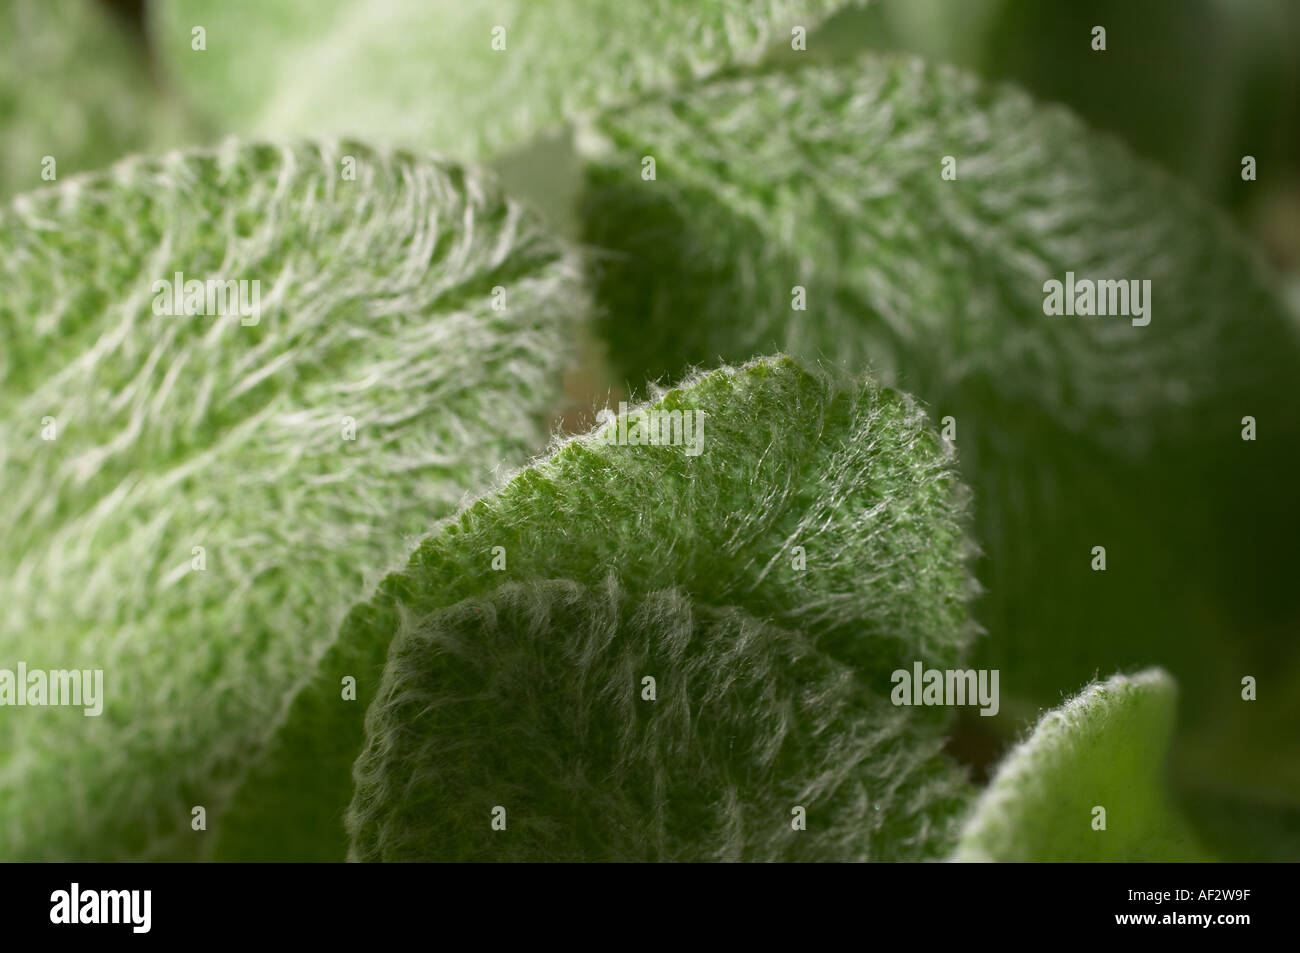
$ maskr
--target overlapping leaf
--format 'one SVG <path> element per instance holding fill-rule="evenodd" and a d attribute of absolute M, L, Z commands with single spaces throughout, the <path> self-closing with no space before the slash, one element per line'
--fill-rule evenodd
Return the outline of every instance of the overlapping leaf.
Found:
<path fill-rule="evenodd" d="M 823 856 L 925 856 L 946 844 L 962 785 L 960 773 L 938 755 L 945 715 L 927 709 L 903 718 L 887 706 L 891 672 L 918 659 L 943 668 L 956 664 L 971 634 L 960 489 L 949 454 L 910 399 L 866 381 L 839 381 L 781 358 L 708 373 L 662 395 L 645 409 L 695 421 L 703 444 L 643 446 L 614 443 L 639 413 L 568 442 L 424 540 L 406 569 L 387 577 L 372 600 L 356 607 L 243 790 L 223 838 L 223 855 L 332 859 L 344 855 L 342 811 L 352 796 L 351 766 L 363 746 L 363 713 L 374 704 L 353 818 L 357 856 L 479 856 L 493 790 L 533 788 L 523 838 L 507 853 L 541 858 L 566 846 L 567 856 L 786 856 L 796 845 L 778 834 L 794 806 L 780 799 L 799 791 L 822 806 L 819 828 L 835 816 L 854 821 L 799 849 Z M 635 723 L 618 722 L 640 689 L 641 664 L 657 666 L 667 698 Z M 582 834 L 569 796 L 588 785 L 617 810 Z M 801 754 L 793 743 L 824 724 L 827 734 Z M 357 701 L 343 699 L 340 685 L 356 679 Z M 638 815 L 643 831 L 620 830 Z M 705 764 L 726 749 L 729 761 Z M 542 785 L 547 764 L 559 772 Z"/>
<path fill-rule="evenodd" d="M 80 708 L 8 708 L 0 724 L 0 841 L 5 858 L 194 857 L 212 834 L 191 829 L 191 807 L 204 806 L 213 825 L 231 786 L 351 604 L 498 465 L 521 462 L 541 444 L 558 394 L 569 332 L 583 305 L 573 265 L 526 214 L 474 171 L 345 143 L 275 147 L 232 143 L 219 149 L 123 163 L 110 171 L 19 197 L 0 217 L 0 410 L 6 424 L 0 456 L 2 667 L 103 669 L 107 704 L 101 717 L 84 717 Z M 197 314 L 166 313 L 198 281 Z M 225 298 L 201 291 L 206 281 L 220 281 Z"/>
<path fill-rule="evenodd" d="M 983 643 L 981 666 L 1004 671 L 1003 691 L 1040 702 L 1100 671 L 1159 661 L 1208 703 L 1194 714 L 1204 719 L 1265 656 L 1266 635 L 1292 618 L 1287 591 L 1300 518 L 1287 482 L 1296 462 L 1300 407 L 1293 394 L 1300 347 L 1270 276 L 1218 214 L 1174 182 L 1063 112 L 959 72 L 880 55 L 849 64 L 734 76 L 602 114 L 577 137 L 588 164 L 583 214 L 605 337 L 620 376 L 632 384 L 695 364 L 777 349 L 866 369 L 918 396 L 950 430 L 975 493 L 976 535 L 988 556 L 976 572 L 990 593 L 977 610 L 993 637 Z M 1151 282 L 1147 313 L 1084 317 L 1045 314 L 1046 282 L 1075 279 Z M 1263 714 L 1272 726 L 1246 740 L 1261 747 L 1288 732 L 1276 705 Z M 1246 416 L 1258 423 L 1258 440 L 1242 440 Z M 1222 638 L 1228 619 L 1240 638 Z"/>

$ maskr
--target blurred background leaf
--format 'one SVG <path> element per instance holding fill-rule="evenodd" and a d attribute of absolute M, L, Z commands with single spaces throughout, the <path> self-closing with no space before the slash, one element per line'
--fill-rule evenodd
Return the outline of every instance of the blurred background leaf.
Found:
<path fill-rule="evenodd" d="M 1288 0 L 1096 0 L 1086 3 L 1045 3 L 1040 0 L 876 0 L 865 9 L 844 10 L 825 25 L 809 46 L 809 55 L 833 60 L 854 55 L 864 48 L 907 52 L 965 68 L 988 79 L 1012 81 L 1043 101 L 1064 103 L 1098 129 L 1120 136 L 1140 155 L 1155 160 L 1231 212 L 1264 243 L 1276 265 L 1285 270 L 1300 268 L 1300 56 L 1300 5 Z M 1242 182 L 1239 173 L 1242 156 L 1254 155 L 1260 169 L 1257 183 Z M 1107 50 L 1101 54 L 1090 49 L 1091 31 L 1098 24 L 1107 29 Z"/>
<path fill-rule="evenodd" d="M 54 172 L 59 179 L 100 167 L 128 152 L 142 150 L 164 135 L 169 124 L 161 95 L 151 82 L 144 42 L 127 20 L 93 0 L 6 0 L 0 7 L 0 174 L 0 197 L 52 184 L 42 176 L 44 156 L 54 157 Z"/>
<path fill-rule="evenodd" d="M 447 152 L 462 158 L 482 158 L 522 144 L 587 110 L 698 79 L 733 65 L 757 62 L 774 38 L 788 37 L 796 24 L 810 30 L 836 10 L 863 0 L 657 0 L 596 4 L 580 0 L 298 0 L 157 0 L 151 7 L 152 38 L 170 77 L 194 108 L 225 130 L 251 134 L 304 135 L 337 134 Z M 191 49 L 192 29 L 206 29 L 206 51 Z"/>

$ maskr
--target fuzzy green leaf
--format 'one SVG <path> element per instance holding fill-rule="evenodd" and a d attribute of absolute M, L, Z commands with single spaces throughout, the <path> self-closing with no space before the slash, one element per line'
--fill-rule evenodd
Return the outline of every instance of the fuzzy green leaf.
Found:
<path fill-rule="evenodd" d="M 1091 685 L 1064 705 L 1044 716 L 1028 739 L 1008 755 L 988 788 L 982 793 L 963 830 L 954 861 L 1182 861 L 1211 859 L 1194 839 L 1166 790 L 1165 771 L 1175 712 L 1176 687 L 1167 674 L 1155 668 L 1130 677 L 1121 675 Z"/>
<path fill-rule="evenodd" d="M 606 441 L 640 418 L 635 414 L 572 441 L 462 512 L 423 542 L 404 571 L 388 576 L 372 599 L 355 608 L 241 796 L 224 855 L 338 859 L 346 849 L 340 817 L 353 792 L 349 770 L 363 747 L 363 708 L 374 701 L 370 745 L 358 769 L 362 785 L 352 812 L 358 856 L 480 856 L 479 812 L 493 807 L 452 793 L 488 797 L 495 777 L 513 790 L 538 782 L 548 763 L 567 767 L 533 792 L 531 832 L 516 850 L 538 859 L 564 847 L 567 856 L 784 856 L 796 846 L 774 832 L 789 824 L 791 803 L 771 817 L 776 795 L 821 791 L 822 819 L 851 816 L 862 826 L 796 849 L 823 856 L 927 856 L 947 843 L 961 775 L 937 757 L 944 714 L 917 709 L 909 720 L 881 713 L 892 671 L 918 660 L 940 667 L 955 666 L 973 631 L 965 610 L 972 586 L 963 561 L 969 548 L 960 524 L 964 497 L 950 456 L 910 399 L 864 380 L 840 381 L 781 358 L 713 372 L 658 396 L 650 410 L 702 413 L 702 444 L 624 446 Z M 653 660 L 677 695 L 654 725 L 680 760 L 674 786 L 655 737 L 637 737 L 641 724 L 597 724 L 625 712 L 636 666 Z M 575 836 L 568 794 L 591 782 L 619 806 L 587 834 Z M 782 747 L 782 729 L 803 738 L 823 717 L 830 734 L 814 750 L 847 759 L 833 768 Z M 410 692 L 443 699 L 447 719 L 408 718 Z M 721 766 L 703 767 L 731 729 L 745 739 Z M 790 695 L 801 672 L 827 692 L 823 703 Z M 604 771 L 621 772 L 635 784 L 622 801 Z M 338 685 L 349 674 L 357 679 L 358 701 L 340 701 Z M 758 670 L 779 673 L 780 691 L 769 692 L 751 676 Z M 553 727 L 528 720 L 573 707 L 569 717 Z M 730 776 L 744 809 L 722 809 Z M 467 757 L 450 757 L 439 746 L 454 734 Z M 738 702 L 753 704 L 753 724 L 739 728 Z M 636 815 L 646 826 L 640 835 L 618 827 Z M 399 638 L 385 683 L 379 682 L 393 638 Z M 762 745 L 773 745 L 767 759 L 750 760 Z M 450 644 L 464 645 L 463 657 L 446 657 Z M 737 694 L 708 698 L 734 681 Z M 450 668 L 455 692 L 436 674 Z M 412 776 L 433 789 L 411 791 Z"/>
<path fill-rule="evenodd" d="M 686 92 L 604 112 L 576 137 L 588 164 L 582 214 L 604 337 L 619 375 L 633 384 L 697 364 L 775 350 L 841 362 L 917 395 L 938 422 L 949 416 L 965 479 L 975 492 L 975 535 L 987 555 L 976 571 L 989 593 L 977 609 L 988 632 L 977 664 L 1002 671 L 1005 690 L 1042 704 L 1061 689 L 1118 666 L 1162 664 L 1207 703 L 1192 716 L 1205 721 L 1236 696 L 1221 674 L 1251 672 L 1261 661 L 1265 636 L 1224 639 L 1223 632 L 1268 633 L 1290 623 L 1289 583 L 1300 510 L 1289 483 L 1300 445 L 1300 347 L 1270 275 L 1220 216 L 1176 183 L 1064 112 L 950 69 L 885 55 L 849 64 L 722 78 Z M 1150 324 L 1135 327 L 1130 316 L 1082 317 L 1044 314 L 1045 283 L 1069 272 L 1080 278 L 1151 281 Z M 1275 708 L 1272 729 L 1237 740 L 1255 746 L 1289 731 Z M 1246 416 L 1258 421 L 1259 439 L 1241 439 Z M 1106 571 L 1093 571 L 1098 545 L 1106 548 Z M 646 155 L 656 159 L 654 179 L 644 176 Z M 948 156 L 957 178 L 943 177 Z"/>
<path fill-rule="evenodd" d="M 845 664 L 799 631 L 762 622 L 737 607 L 713 608 L 677 587 L 634 596 L 612 579 L 592 589 L 567 581 L 512 583 L 427 616 L 403 615 L 376 701 L 367 715 L 367 744 L 354 770 L 357 784 L 348 818 L 352 860 L 801 861 L 933 858 L 950 840 L 967 798 L 962 777 L 940 753 L 944 738 L 933 723 L 889 702 L 879 674 Z M 490 810 L 504 806 L 508 837 L 492 829 Z M 803 808 L 806 828 L 794 829 L 797 808 Z"/>
<path fill-rule="evenodd" d="M 154 4 L 153 31 L 158 49 L 176 81 L 198 108 L 230 130 L 262 133 L 347 134 L 473 156 L 493 153 L 522 143 L 578 113 L 706 76 L 730 65 L 756 62 L 773 42 L 790 42 L 793 27 L 812 28 L 837 9 L 856 0 L 641 0 L 631 3 L 614 0 L 386 0 L 380 4 L 355 0 L 172 0 Z M 206 30 L 206 50 L 194 51 L 191 33 L 200 25 Z"/>
<path fill-rule="evenodd" d="M 0 722 L 0 809 L 6 858 L 192 857 L 203 848 L 242 769 L 336 630 L 344 612 L 502 462 L 518 465 L 541 446 L 558 393 L 573 316 L 582 312 L 575 267 L 532 219 L 477 172 L 348 143 L 276 147 L 230 143 L 216 150 L 125 162 L 106 172 L 19 197 L 0 214 L 0 518 L 1 667 L 103 669 L 106 701 L 101 717 L 84 717 L 79 708 L 7 708 Z M 179 272 L 188 280 L 260 281 L 260 312 L 159 315 L 160 282 Z M 209 832 L 190 830 L 194 805 L 207 808 Z"/>

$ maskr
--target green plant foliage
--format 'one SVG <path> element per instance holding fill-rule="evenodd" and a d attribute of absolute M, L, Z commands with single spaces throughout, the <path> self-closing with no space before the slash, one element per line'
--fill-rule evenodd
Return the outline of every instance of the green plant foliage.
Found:
<path fill-rule="evenodd" d="M 511 583 L 423 618 L 403 615 L 382 682 L 367 717 L 367 743 L 355 769 L 357 783 L 348 819 L 354 860 L 421 860 L 727 861 L 925 859 L 944 849 L 965 804 L 966 784 L 940 752 L 942 737 L 933 721 L 888 701 L 881 671 L 864 671 L 837 659 L 799 631 L 764 623 L 739 608 L 701 605 L 681 587 L 632 596 L 613 579 L 592 589 L 567 581 Z M 490 808 L 504 807 L 507 836 L 491 826 Z"/>
<path fill-rule="evenodd" d="M 1154 668 L 1133 676 L 1118 675 L 1093 685 L 1042 718 L 1030 737 L 1007 756 L 989 786 L 982 792 L 964 828 L 953 859 L 961 861 L 1179 861 L 1212 859 L 1195 840 L 1166 790 L 1165 773 L 1176 698 L 1176 686 L 1166 673 Z"/>
<path fill-rule="evenodd" d="M 0 6 L 0 198 L 0 277 L 0 859 L 314 861 L 1274 861 L 1300 858 L 1300 654 L 1292 589 L 1300 542 L 1300 283 L 1278 281 L 1221 210 L 1249 227 L 1284 274 L 1296 271 L 1296 145 L 1283 118 L 1300 102 L 1292 0 L 1100 1 L 1063 7 L 1027 0 L 148 0 L 148 8 L 87 0 L 5 0 Z M 895 677 L 914 668 L 995 672 L 996 717 L 954 717 L 954 698 L 904 704 Z M 626 404 L 544 444 L 555 415 L 622 395 Z M 75 670 L 97 696 L 50 704 Z M 124 159 L 184 141 L 185 152 Z M 227 131 L 252 138 L 192 147 Z M 492 162 L 488 173 L 438 156 Z"/>
<path fill-rule="evenodd" d="M 521 144 L 578 113 L 706 76 L 730 65 L 755 63 L 772 43 L 789 43 L 795 26 L 810 30 L 836 9 L 861 0 L 713 0 L 645 0 L 635 3 L 592 3 L 587 0 L 390 0 L 378 5 L 360 0 L 174 0 L 155 4 L 153 35 L 172 76 L 199 109 L 230 130 L 263 133 L 348 134 L 477 157 Z M 206 30 L 206 51 L 194 51 L 191 32 L 198 25 Z"/>
<path fill-rule="evenodd" d="M 993 636 L 982 644 L 979 666 L 1003 670 L 1003 691 L 1040 704 L 1102 670 L 1161 663 L 1206 701 L 1193 716 L 1205 719 L 1237 696 L 1230 686 L 1265 658 L 1261 637 L 1293 617 L 1287 590 L 1300 514 L 1289 486 L 1300 428 L 1300 403 L 1293 398 L 1300 346 L 1269 275 L 1220 215 L 1173 181 L 1059 109 L 1041 107 L 1019 92 L 908 58 L 873 56 L 853 63 L 734 76 L 601 114 L 576 137 L 588 165 L 581 213 L 603 335 L 620 376 L 632 384 L 699 364 L 774 350 L 840 362 L 918 395 L 937 422 L 950 416 L 964 478 L 975 490 L 975 534 L 987 556 L 976 572 L 988 591 L 976 613 Z M 1045 315 L 1045 282 L 1066 280 L 1069 271 L 1079 278 L 1150 281 L 1150 324 L 1135 326 L 1130 317 Z M 1291 733 L 1275 706 L 1251 744 Z M 1267 420 L 1268 439 L 1242 441 L 1242 417 Z M 1106 547 L 1106 571 L 1093 571 L 1097 546 Z M 644 174 L 646 155 L 656 159 L 653 179 Z"/>
<path fill-rule="evenodd" d="M 683 856 L 696 836 L 698 856 L 778 856 L 796 850 L 778 831 L 793 805 L 764 821 L 778 793 L 821 791 L 828 818 L 846 810 L 864 823 L 797 849 L 830 856 L 932 856 L 951 833 L 944 821 L 961 792 L 960 774 L 936 760 L 946 718 L 934 709 L 916 709 L 912 722 L 881 714 L 892 671 L 918 660 L 941 668 L 956 665 L 974 632 L 966 611 L 973 584 L 964 564 L 970 549 L 961 525 L 965 494 L 955 478 L 952 457 L 911 399 L 862 379 L 840 380 L 781 358 L 712 372 L 659 395 L 642 410 L 691 413 L 703 443 L 644 447 L 613 442 L 622 429 L 647 420 L 636 412 L 565 443 L 493 494 L 479 499 L 424 540 L 405 569 L 386 578 L 372 599 L 355 607 L 277 736 L 241 791 L 223 836 L 221 856 L 338 859 L 347 851 L 341 819 L 352 792 L 349 769 L 363 748 L 365 709 L 379 698 L 352 816 L 359 856 L 469 856 L 482 850 L 478 827 L 449 831 L 447 843 L 436 838 L 442 814 L 403 834 L 409 813 L 442 798 L 440 784 L 488 797 L 487 777 L 500 770 L 504 783 L 523 784 L 546 764 L 569 765 L 550 787 L 535 791 L 532 833 L 519 850 L 536 858 L 555 848 L 580 807 L 563 805 L 564 791 L 597 782 L 584 769 L 584 732 L 596 741 L 591 770 L 625 770 L 640 785 L 607 821 L 615 827 L 645 807 L 663 835 L 603 830 L 570 845 L 577 855 L 600 852 L 590 841 L 609 835 L 606 851 L 632 856 Z M 640 682 L 624 681 L 654 657 L 677 695 L 642 739 L 609 735 L 619 726 L 587 723 L 614 716 Z M 781 729 L 802 738 L 824 717 L 846 763 L 832 768 L 786 750 Z M 737 698 L 765 706 L 744 729 L 745 748 L 722 770 L 702 766 L 737 716 Z M 497 698 L 504 709 L 464 740 L 467 761 L 458 768 L 424 746 L 483 717 Z M 745 669 L 770 671 L 786 687 L 805 674 L 828 691 L 824 703 L 766 692 Z M 443 697 L 449 721 L 423 719 L 403 735 L 406 688 Z M 539 744 L 534 764 L 484 762 L 496 744 L 518 751 L 527 738 Z M 491 696 L 459 706 L 433 674 L 443 665 L 457 686 L 477 685 Z M 666 790 L 661 742 L 684 757 L 682 787 Z M 449 797 L 442 809 L 453 826 L 491 808 Z M 578 706 L 561 725 L 526 725 L 509 718 Z M 730 797 L 720 785 L 730 771 L 738 781 L 736 811 L 690 797 Z M 446 645 L 468 639 L 482 646 L 485 658 L 443 658 Z M 384 738 L 396 731 L 413 760 L 394 764 Z M 341 701 L 339 686 L 348 675 L 357 679 L 357 702 Z M 891 751 L 900 776 L 890 781 L 876 759 Z M 410 769 L 411 802 L 389 786 Z M 772 745 L 768 760 L 747 766 L 755 746 Z M 878 720 L 876 743 L 850 740 Z M 390 642 L 400 637 L 397 653 L 380 685 Z M 719 682 L 706 691 L 700 680 L 711 665 Z M 566 667 L 572 651 L 586 659 L 577 670 Z M 716 726 L 694 719 L 707 711 L 721 719 Z M 860 699 L 861 711 L 840 711 L 849 698 Z M 532 685 L 538 666 L 548 666 L 550 676 Z M 432 791 L 414 785 L 436 776 Z"/>
<path fill-rule="evenodd" d="M 347 607 L 409 554 L 412 543 L 503 463 L 521 463 L 545 443 L 546 419 L 558 401 L 566 344 L 583 303 L 575 265 L 478 171 L 344 143 L 277 147 L 243 144 L 135 161 L 17 198 L 0 216 L 0 413 L 7 424 L 0 459 L 2 667 L 103 669 L 106 701 L 101 717 L 84 717 L 80 708 L 7 708 L 0 722 L 0 836 L 7 859 L 191 857 L 212 834 L 190 830 L 191 807 L 205 805 L 212 825 L 243 765 L 334 632 Z M 159 315 L 160 282 L 179 272 L 186 278 L 259 281 L 260 310 Z M 505 310 L 495 308 L 497 287 L 506 288 Z"/>

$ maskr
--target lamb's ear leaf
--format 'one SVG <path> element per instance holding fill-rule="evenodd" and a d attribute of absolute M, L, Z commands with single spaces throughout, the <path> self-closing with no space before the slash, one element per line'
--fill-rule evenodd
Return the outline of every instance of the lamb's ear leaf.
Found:
<path fill-rule="evenodd" d="M 714 608 L 680 587 L 636 594 L 611 578 L 596 588 L 562 580 L 510 583 L 426 616 L 404 615 L 366 725 L 367 743 L 353 771 L 357 782 L 348 819 L 352 860 L 791 861 L 919 860 L 943 855 L 968 804 L 966 782 L 942 753 L 942 725 L 890 702 L 879 674 L 848 665 L 801 632 L 762 621 L 736 607 Z M 511 835 L 502 839 L 492 824 L 492 810 Z"/>
<path fill-rule="evenodd" d="M 143 49 L 138 49 L 114 16 L 94 0 L 6 0 L 0 7 L 0 162 L 0 197 L 32 189 L 105 165 L 127 153 L 143 148 L 150 140 L 152 121 L 160 105 L 150 86 Z"/>
<path fill-rule="evenodd" d="M 6 708 L 0 723 L 0 808 L 8 858 L 64 860 L 195 856 L 217 826 L 230 786 L 334 634 L 344 614 L 468 493 L 490 484 L 497 465 L 520 465 L 545 445 L 548 418 L 558 403 L 574 316 L 583 313 L 577 266 L 526 213 L 480 172 L 348 142 L 280 147 L 231 142 L 218 148 L 132 161 L 15 198 L 0 214 L 0 407 L 7 435 L 0 447 L 0 645 L 33 670 L 103 670 L 102 716 L 84 718 L 79 708 Z M 194 806 L 206 808 L 207 834 L 190 829 Z"/>
<path fill-rule="evenodd" d="M 1289 482 L 1300 461 L 1300 345 L 1270 275 L 1221 215 L 1174 181 L 1060 109 L 1036 104 L 1020 92 L 907 58 L 879 54 L 850 63 L 718 78 L 690 90 L 602 112 L 575 137 L 587 165 L 582 214 L 602 332 L 619 377 L 634 386 L 693 364 L 779 349 L 805 358 L 836 359 L 917 395 L 960 451 L 962 474 L 976 494 L 975 533 L 987 557 L 975 571 L 989 592 L 976 609 L 991 638 L 982 641 L 976 665 L 1002 672 L 1004 690 L 1039 707 L 1098 672 L 1160 663 L 1200 700 L 1188 722 L 1211 725 L 1235 699 L 1222 674 L 1250 672 L 1278 652 L 1276 635 L 1293 627 L 1290 587 L 1300 503 Z M 1050 314 L 1052 285 L 1112 279 L 1118 306 L 1136 285 L 1143 314 L 1103 317 Z M 1233 740 L 1261 755 L 1290 729 L 1278 712 L 1269 728 Z M 656 158 L 655 179 L 642 178 L 642 155 Z M 1187 593 L 1153 603 L 1152 593 Z"/>
<path fill-rule="evenodd" d="M 200 110 L 228 129 L 242 132 L 356 135 L 475 158 L 515 146 L 583 111 L 697 79 L 730 66 L 756 63 L 773 43 L 793 43 L 795 28 L 810 31 L 838 8 L 865 0 L 640 0 L 633 2 L 571 0 L 387 0 L 379 13 L 369 0 L 174 0 L 154 5 L 153 30 L 157 47 L 175 81 Z M 206 50 L 192 50 L 192 31 L 197 24 L 206 28 Z"/>
<path fill-rule="evenodd" d="M 1167 790 L 1166 773 L 1176 700 L 1176 685 L 1165 672 L 1154 668 L 1132 676 L 1118 675 L 1091 685 L 1058 709 L 1044 715 L 1029 738 L 1008 754 L 967 820 L 952 859 L 962 861 L 1154 861 L 1212 859 L 1194 837 Z"/>
<path fill-rule="evenodd" d="M 398 633 L 420 628 L 424 619 L 465 600 L 486 599 L 502 584 L 564 580 L 590 591 L 613 577 L 621 599 L 637 605 L 658 591 L 674 590 L 702 620 L 733 610 L 752 620 L 763 638 L 807 639 L 821 666 L 857 680 L 855 690 L 877 699 L 891 695 L 893 672 L 920 662 L 943 669 L 955 666 L 973 632 L 965 605 L 974 588 L 964 563 L 971 549 L 961 523 L 966 494 L 955 478 L 952 452 L 927 428 L 924 415 L 909 398 L 864 379 L 841 378 L 777 357 L 697 376 L 590 433 L 563 443 L 547 458 L 518 474 L 497 493 L 479 499 L 423 542 L 405 570 L 388 576 L 372 599 L 356 607 L 240 795 L 225 856 L 250 856 L 260 851 L 300 859 L 341 859 L 346 849 L 341 816 L 352 795 L 350 769 L 364 742 L 363 708 L 378 697 L 389 644 Z M 580 697 L 576 673 L 560 668 L 545 685 L 506 685 L 500 690 L 545 696 L 548 706 Z M 937 853 L 949 830 L 938 821 L 879 850 L 910 856 Z M 603 691 L 620 689 L 610 680 L 633 657 L 615 644 L 593 665 Z M 358 703 L 339 703 L 338 684 L 346 674 L 357 677 Z M 914 709 L 912 717 L 940 732 L 945 716 L 933 709 Z M 671 445 L 638 445 L 656 421 Z M 523 614 L 494 639 L 526 638 Z M 948 803 L 956 782 L 935 783 L 935 799 Z M 910 792 L 917 799 L 907 816 L 920 815 L 928 787 Z M 791 805 L 774 806 L 773 824 L 787 823 Z M 893 811 L 884 788 L 875 791 L 877 809 Z M 933 756 L 934 745 L 922 745 L 904 758 Z M 384 849 L 366 840 L 358 851 L 367 857 Z M 552 755 L 581 752 L 559 739 Z M 464 677 L 474 676 L 483 662 L 465 662 Z M 491 651 L 528 652 L 524 642 Z M 391 710 L 375 716 L 396 731 Z M 717 672 L 719 692 L 734 673 Z M 701 699 L 678 698 L 673 704 L 699 705 Z"/>

